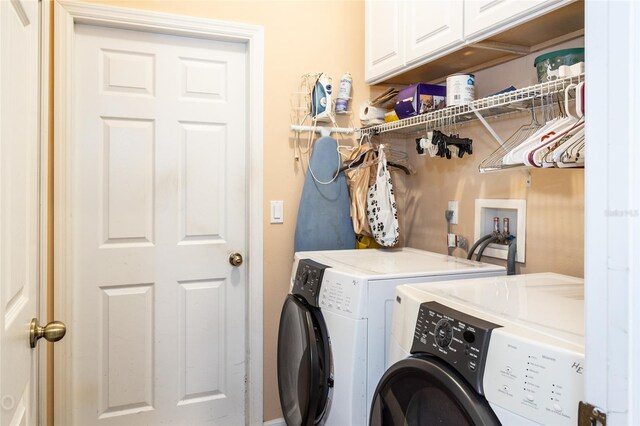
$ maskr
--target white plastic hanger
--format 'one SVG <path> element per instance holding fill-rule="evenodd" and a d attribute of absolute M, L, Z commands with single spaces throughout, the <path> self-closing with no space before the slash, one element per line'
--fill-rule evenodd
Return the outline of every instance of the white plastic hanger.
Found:
<path fill-rule="evenodd" d="M 578 123 L 568 132 L 558 139 L 554 140 L 552 144 L 548 145 L 543 152 L 543 155 L 538 154 L 535 156 L 536 166 L 545 168 L 552 167 L 560 167 L 561 159 L 562 155 L 567 149 L 575 144 L 578 144 L 584 141 L 584 117 L 583 98 L 584 82 L 580 82 L 576 88 L 576 101 L 575 105 L 576 115 L 579 119 Z M 575 167 L 574 163 L 566 166 L 569 167 Z"/>
<path fill-rule="evenodd" d="M 548 129 L 562 118 L 554 118 L 548 120 L 540 127 L 512 150 L 504 156 L 502 161 L 504 165 L 519 165 L 523 164 L 522 155 L 529 145 L 538 141 L 540 137 L 544 135 Z M 542 107 L 543 117 L 547 117 L 548 111 L 552 111 L 553 105 L 544 105 L 544 98 L 542 98 Z"/>
<path fill-rule="evenodd" d="M 584 125 L 582 128 L 571 137 L 562 143 L 559 147 L 554 150 L 553 156 L 553 160 L 558 167 L 575 167 L 577 159 L 572 161 L 574 157 L 571 153 L 579 154 L 580 150 L 575 151 L 574 147 L 584 145 Z M 581 82 L 576 89 L 576 114 L 584 120 L 584 103 L 583 98 L 584 82 Z M 582 164 L 584 161 L 584 150 L 582 150 L 581 160 Z M 565 156 L 566 151 L 570 151 L 569 155 Z M 563 156 L 567 161 L 563 160 Z"/>
<path fill-rule="evenodd" d="M 542 160 L 544 156 L 548 151 L 547 147 L 551 146 L 569 133 L 577 129 L 580 124 L 580 118 L 571 114 L 569 106 L 569 93 L 571 89 L 575 89 L 578 85 L 570 84 L 565 88 L 564 95 L 564 105 L 565 117 L 559 121 L 542 136 L 539 141 L 530 143 L 527 148 L 522 154 L 523 164 L 535 167 L 542 167 Z"/>

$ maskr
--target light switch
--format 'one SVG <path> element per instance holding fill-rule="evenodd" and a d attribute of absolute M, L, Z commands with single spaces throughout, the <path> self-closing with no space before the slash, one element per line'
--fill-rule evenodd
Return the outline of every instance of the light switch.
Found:
<path fill-rule="evenodd" d="M 284 222 L 284 215 L 283 200 L 272 200 L 270 206 L 270 223 L 275 224 L 280 224 Z"/>

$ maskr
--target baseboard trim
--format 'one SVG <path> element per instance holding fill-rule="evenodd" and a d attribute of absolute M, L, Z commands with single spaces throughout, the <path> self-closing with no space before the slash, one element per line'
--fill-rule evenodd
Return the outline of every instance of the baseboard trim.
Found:
<path fill-rule="evenodd" d="M 285 422 L 284 418 L 278 418 L 265 422 L 264 421 L 264 426 L 286 426 L 286 422 Z"/>

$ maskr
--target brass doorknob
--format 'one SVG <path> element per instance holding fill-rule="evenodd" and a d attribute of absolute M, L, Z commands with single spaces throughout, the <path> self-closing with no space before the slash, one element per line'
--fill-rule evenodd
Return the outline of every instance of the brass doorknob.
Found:
<path fill-rule="evenodd" d="M 30 325 L 30 344 L 31 348 L 35 348 L 38 340 L 43 337 L 50 342 L 56 342 L 62 339 L 66 333 L 66 328 L 65 324 L 59 321 L 54 321 L 49 323 L 43 327 L 39 325 L 38 320 L 33 318 Z"/>
<path fill-rule="evenodd" d="M 239 267 L 243 262 L 243 258 L 241 254 L 239 253 L 231 253 L 229 257 L 229 262 L 232 266 L 237 267 Z"/>

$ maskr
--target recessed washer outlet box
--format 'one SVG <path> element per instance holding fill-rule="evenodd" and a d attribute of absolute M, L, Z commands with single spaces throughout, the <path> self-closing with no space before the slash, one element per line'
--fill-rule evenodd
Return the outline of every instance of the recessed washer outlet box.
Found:
<path fill-rule="evenodd" d="M 503 232 L 503 223 L 504 218 L 509 218 L 509 233 L 516 237 L 516 261 L 520 263 L 525 263 L 526 221 L 526 200 L 520 199 L 475 199 L 475 215 L 474 242 L 483 236 L 492 233 L 494 229 L 494 218 L 499 217 L 499 226 L 500 232 Z M 507 259 L 508 249 L 508 245 L 498 244 L 489 244 L 482 255 L 502 259 Z"/>

